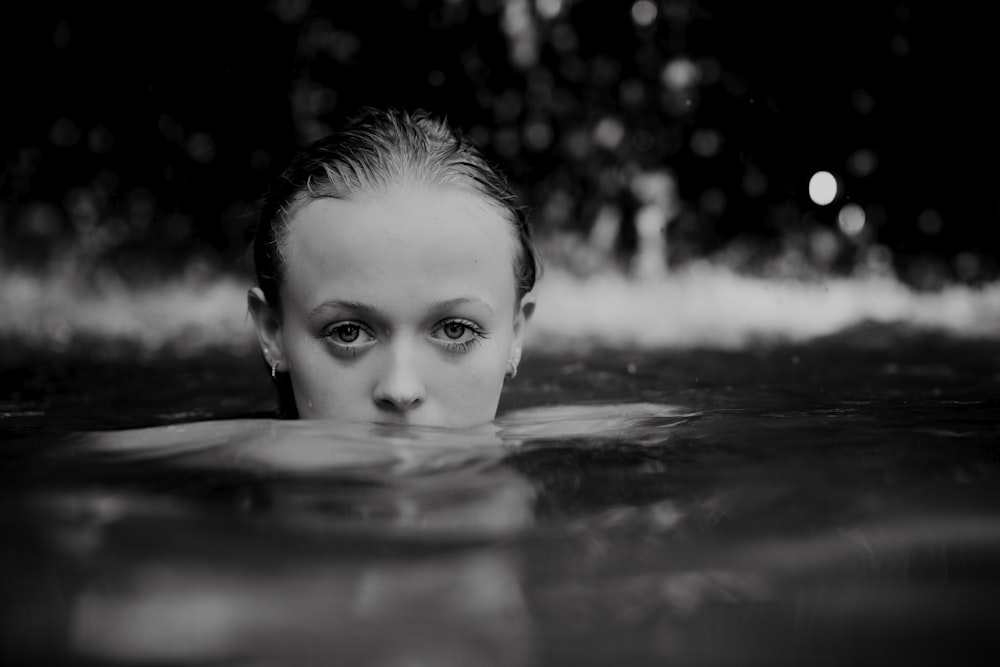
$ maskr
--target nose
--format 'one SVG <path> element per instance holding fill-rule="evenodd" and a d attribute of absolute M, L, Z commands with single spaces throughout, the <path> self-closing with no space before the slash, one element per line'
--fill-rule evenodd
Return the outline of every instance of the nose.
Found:
<path fill-rule="evenodd" d="M 419 407 L 425 400 L 425 388 L 420 376 L 412 349 L 400 343 L 391 347 L 387 352 L 386 363 L 373 391 L 373 399 L 376 406 L 381 412 L 405 413 Z"/>

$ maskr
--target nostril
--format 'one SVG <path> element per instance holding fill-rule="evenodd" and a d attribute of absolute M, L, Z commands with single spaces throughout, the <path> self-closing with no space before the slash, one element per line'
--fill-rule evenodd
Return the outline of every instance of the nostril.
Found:
<path fill-rule="evenodd" d="M 420 374 L 412 361 L 404 356 L 405 346 L 402 351 L 393 349 L 372 391 L 371 397 L 379 410 L 391 412 L 402 412 L 412 410 L 421 404 L 425 395 L 425 388 Z"/>
<path fill-rule="evenodd" d="M 413 409 L 417 407 L 422 403 L 422 399 L 418 396 L 383 396 L 376 399 L 376 403 L 382 410 L 403 411 Z"/>

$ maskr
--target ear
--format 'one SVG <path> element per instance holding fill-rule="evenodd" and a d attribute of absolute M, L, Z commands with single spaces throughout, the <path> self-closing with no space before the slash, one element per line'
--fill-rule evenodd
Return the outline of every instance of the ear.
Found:
<path fill-rule="evenodd" d="M 515 368 L 521 358 L 525 331 L 527 324 L 531 317 L 535 309 L 536 299 L 533 292 L 529 292 L 521 297 L 515 317 L 514 326 L 514 335 L 511 350 L 511 358 L 514 362 Z"/>
<path fill-rule="evenodd" d="M 288 367 L 282 343 L 280 314 L 267 301 L 260 287 L 255 287 L 248 291 L 248 307 L 253 320 L 258 340 L 264 357 L 269 366 L 277 366 L 277 370 L 285 371 Z"/>

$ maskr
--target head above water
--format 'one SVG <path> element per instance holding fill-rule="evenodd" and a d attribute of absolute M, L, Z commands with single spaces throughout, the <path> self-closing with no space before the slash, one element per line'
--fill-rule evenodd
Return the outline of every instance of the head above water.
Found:
<path fill-rule="evenodd" d="M 262 351 L 278 385 L 282 412 L 287 416 L 466 427 L 494 418 L 505 374 L 510 375 L 520 358 L 524 326 L 532 313 L 538 264 L 526 216 L 504 177 L 463 136 L 430 114 L 368 109 L 338 131 L 312 144 L 293 159 L 265 197 L 254 240 L 253 255 L 257 286 L 250 291 L 249 302 Z"/>

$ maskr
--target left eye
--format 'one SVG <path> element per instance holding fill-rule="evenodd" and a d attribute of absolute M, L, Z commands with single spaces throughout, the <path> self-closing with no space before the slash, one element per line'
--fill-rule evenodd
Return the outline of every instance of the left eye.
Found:
<path fill-rule="evenodd" d="M 344 321 L 333 324 L 326 329 L 319 335 L 337 348 L 357 350 L 368 346 L 376 340 L 374 333 L 365 323 L 354 321 Z"/>
<path fill-rule="evenodd" d="M 459 339 L 470 329 L 467 325 L 457 322 L 450 322 L 442 326 L 441 330 L 448 339 L 455 340 Z"/>
<path fill-rule="evenodd" d="M 463 320 L 445 320 L 437 325 L 431 335 L 449 345 L 463 345 L 470 344 L 484 337 L 485 335 L 481 328 L 471 322 Z"/>

